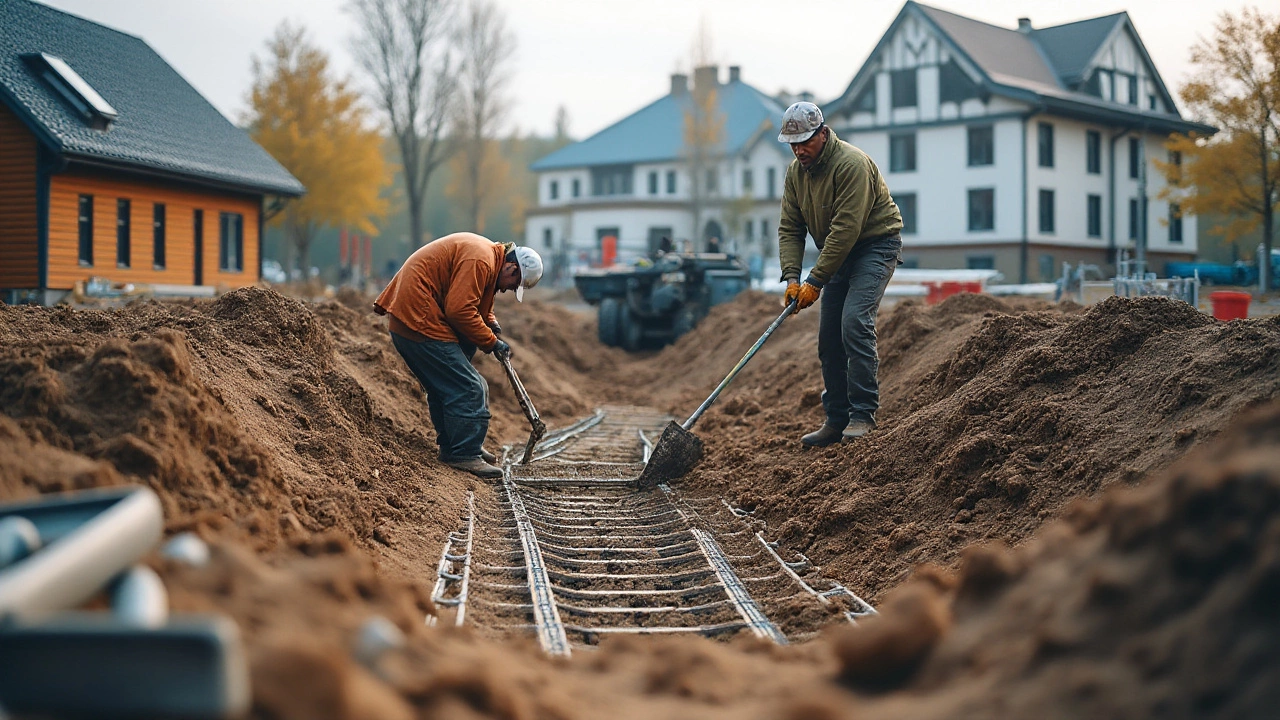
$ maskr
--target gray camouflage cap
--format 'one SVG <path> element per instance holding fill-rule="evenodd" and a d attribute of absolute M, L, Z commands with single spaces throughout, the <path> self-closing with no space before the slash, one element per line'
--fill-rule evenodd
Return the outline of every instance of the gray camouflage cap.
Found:
<path fill-rule="evenodd" d="M 779 142 L 790 144 L 804 142 L 810 138 L 824 123 L 822 112 L 814 103 L 801 101 L 793 104 L 784 112 L 781 132 L 778 137 Z"/>

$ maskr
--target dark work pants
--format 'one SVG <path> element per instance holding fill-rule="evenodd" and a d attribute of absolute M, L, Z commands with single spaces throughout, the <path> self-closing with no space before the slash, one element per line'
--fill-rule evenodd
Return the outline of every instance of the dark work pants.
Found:
<path fill-rule="evenodd" d="M 476 351 L 475 345 L 428 339 L 418 343 L 391 332 L 393 344 L 425 391 L 431 418 L 436 430 L 441 460 L 447 462 L 479 458 L 490 420 L 487 383 L 469 361 Z"/>
<path fill-rule="evenodd" d="M 822 398 L 828 424 L 843 430 L 851 421 L 873 422 L 878 406 L 878 361 L 875 324 L 879 306 L 889 280 L 900 261 L 902 243 L 899 235 L 858 241 L 850 252 L 844 263 L 824 286 L 820 298 L 820 318 L 818 348 L 825 388 Z"/>

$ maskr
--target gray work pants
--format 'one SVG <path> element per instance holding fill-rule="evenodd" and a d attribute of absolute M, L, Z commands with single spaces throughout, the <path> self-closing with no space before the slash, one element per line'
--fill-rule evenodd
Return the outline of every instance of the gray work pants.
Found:
<path fill-rule="evenodd" d="M 469 343 L 447 342 L 428 339 L 418 343 L 392 332 L 391 336 L 395 347 L 425 391 L 431 418 L 436 430 L 441 462 L 451 462 L 479 458 L 490 420 L 487 383 L 470 362 L 477 348 Z"/>
<path fill-rule="evenodd" d="M 879 403 L 878 392 L 878 361 L 875 324 L 879 306 L 889 280 L 900 261 L 902 243 L 899 235 L 857 241 L 840 268 L 824 286 L 820 298 L 820 318 L 818 348 L 825 388 L 822 398 L 828 424 L 842 430 L 852 421 L 874 422 Z"/>

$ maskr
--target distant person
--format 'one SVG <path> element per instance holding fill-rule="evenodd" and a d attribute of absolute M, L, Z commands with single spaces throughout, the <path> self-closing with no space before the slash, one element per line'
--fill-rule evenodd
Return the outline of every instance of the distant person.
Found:
<path fill-rule="evenodd" d="M 707 240 L 705 253 L 720 253 L 721 251 L 720 242 L 718 237 L 712 237 Z"/>
<path fill-rule="evenodd" d="M 441 462 L 484 478 L 502 477 L 502 470 L 492 464 L 497 458 L 483 449 L 490 418 L 487 384 L 470 362 L 477 349 L 500 356 L 511 356 L 511 346 L 499 337 L 503 332 L 492 310 L 496 291 L 515 290 L 517 301 L 522 301 L 524 290 L 535 286 L 543 274 L 543 262 L 535 250 L 510 243 L 497 243 L 477 234 L 461 232 L 442 237 L 421 247 L 409 257 L 374 303 L 375 313 L 388 316 L 392 342 L 426 392 L 431 419 L 437 434 Z"/>
<path fill-rule="evenodd" d="M 657 250 L 657 255 L 659 256 L 672 253 L 675 251 L 674 244 L 671 238 L 664 235 L 660 240 Z"/>
<path fill-rule="evenodd" d="M 875 322 L 885 289 L 900 260 L 902 219 L 877 166 L 863 151 L 839 139 L 825 123 L 820 109 L 811 102 L 796 102 L 785 111 L 779 141 L 789 144 L 796 158 L 786 172 L 779 227 L 779 255 L 783 280 L 788 283 L 784 302 L 798 301 L 797 312 L 812 305 L 821 296 L 818 349 L 825 389 L 822 397 L 826 418 L 822 428 L 800 438 L 806 446 L 823 446 L 863 436 L 874 429 L 879 402 Z M 807 233 L 813 237 L 820 255 L 804 283 L 799 282 Z"/>

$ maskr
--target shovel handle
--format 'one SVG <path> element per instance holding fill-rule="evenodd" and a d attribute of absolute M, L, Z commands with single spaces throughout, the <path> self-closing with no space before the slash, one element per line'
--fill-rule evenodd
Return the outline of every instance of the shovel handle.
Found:
<path fill-rule="evenodd" d="M 787 316 L 794 313 L 797 307 L 797 300 L 792 300 L 755 343 L 708 397 L 681 426 L 684 430 L 691 430 L 696 422 L 751 359 L 775 330 L 780 326 Z"/>
<path fill-rule="evenodd" d="M 494 353 L 502 366 L 517 396 L 518 401 L 526 417 L 535 428 L 540 424 L 540 418 L 531 400 L 510 361 L 510 355 Z"/>

